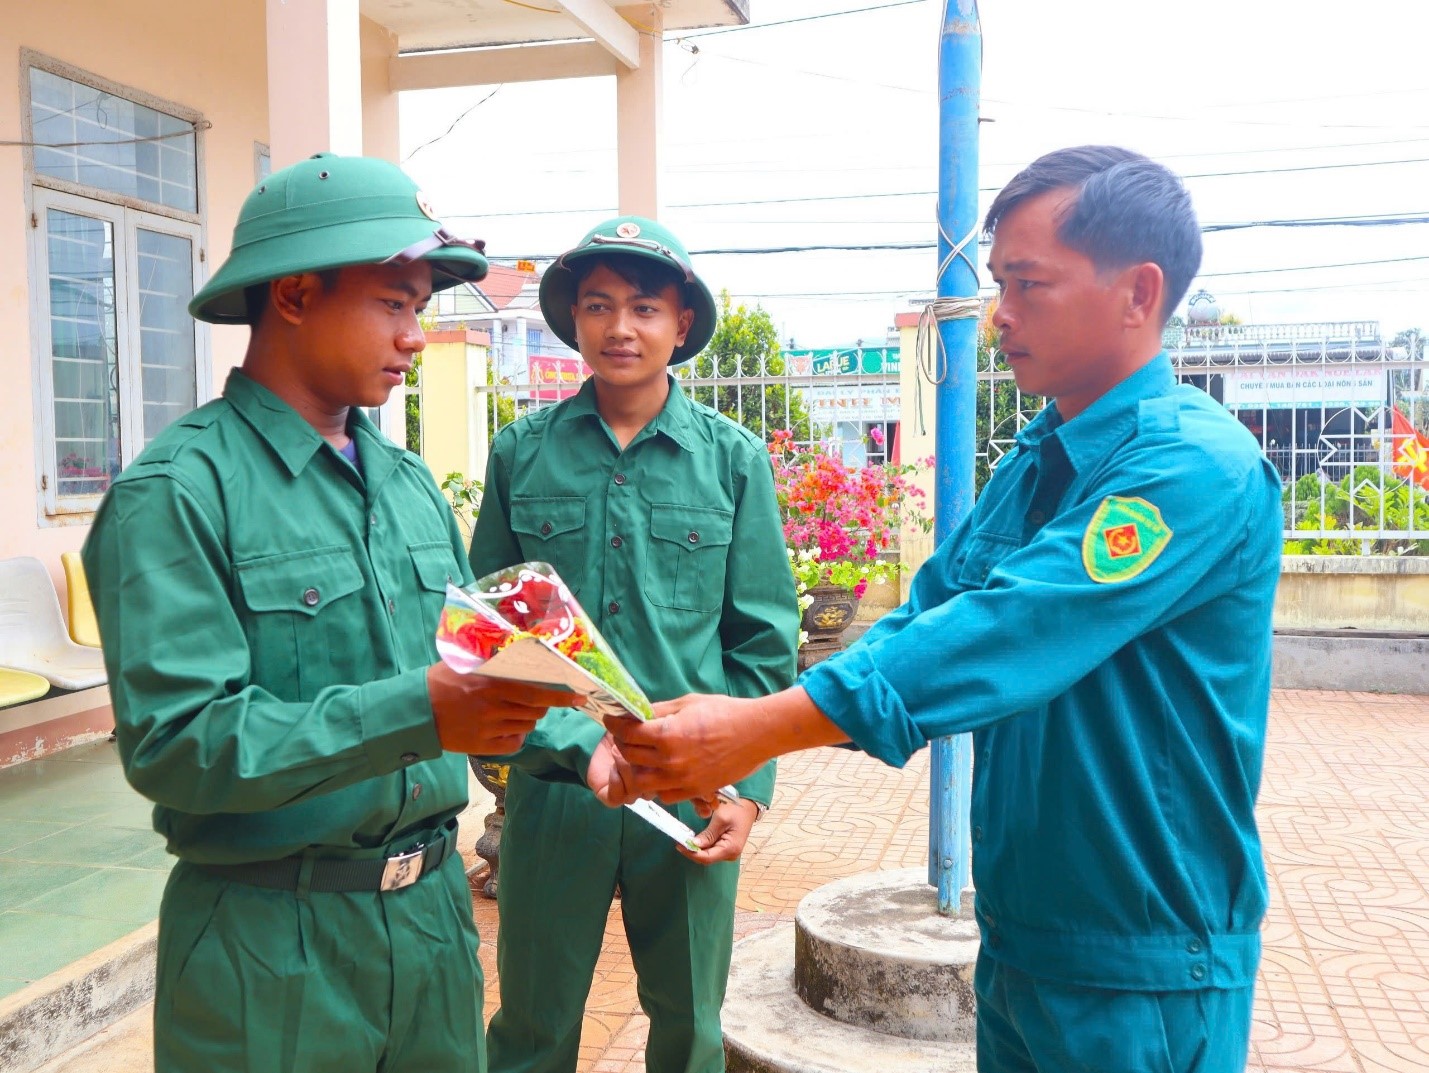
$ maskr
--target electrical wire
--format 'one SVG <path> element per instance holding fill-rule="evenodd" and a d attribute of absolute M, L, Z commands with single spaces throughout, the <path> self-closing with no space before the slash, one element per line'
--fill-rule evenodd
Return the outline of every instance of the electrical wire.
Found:
<path fill-rule="evenodd" d="M 419 145 L 403 158 L 403 164 L 409 161 L 422 150 L 441 141 L 451 134 L 464 119 L 479 107 L 489 101 L 504 87 L 504 83 L 499 84 L 483 97 L 460 114 L 443 133 Z M 515 3 L 515 0 L 507 0 L 507 2 Z"/>

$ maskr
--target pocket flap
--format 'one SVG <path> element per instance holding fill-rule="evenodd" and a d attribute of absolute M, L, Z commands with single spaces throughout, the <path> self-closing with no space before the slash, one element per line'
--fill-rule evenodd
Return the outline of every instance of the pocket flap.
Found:
<path fill-rule="evenodd" d="M 363 588 L 363 577 L 352 551 L 345 547 L 328 547 L 264 557 L 239 563 L 235 566 L 243 599 L 248 609 L 255 612 L 288 611 L 315 615 L 335 600 Z"/>
<path fill-rule="evenodd" d="M 585 524 L 586 502 L 585 497 L 546 497 L 512 500 L 510 511 L 510 523 L 512 531 L 546 540 L 567 533 L 583 529 Z"/>
<path fill-rule="evenodd" d="M 1020 547 L 1016 538 L 990 533 L 980 533 L 972 536 L 967 553 L 958 576 L 959 582 L 968 585 L 981 586 L 987 579 L 992 570 L 1008 555 Z"/>
<path fill-rule="evenodd" d="M 719 509 L 675 504 L 652 504 L 651 533 L 653 538 L 675 544 L 691 552 L 704 547 L 728 545 L 732 538 L 733 513 Z"/>
<path fill-rule="evenodd" d="M 409 551 L 420 586 L 430 591 L 445 593 L 448 582 L 457 583 L 462 579 L 454 568 L 454 553 L 452 545 L 446 542 L 431 542 L 423 544 L 409 545 Z"/>

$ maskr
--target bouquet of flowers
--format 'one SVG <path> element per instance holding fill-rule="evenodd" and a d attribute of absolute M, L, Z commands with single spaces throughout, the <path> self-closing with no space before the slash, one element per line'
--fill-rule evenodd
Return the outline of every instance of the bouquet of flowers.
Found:
<path fill-rule="evenodd" d="M 463 589 L 449 584 L 446 602 L 438 624 L 436 642 L 439 655 L 454 670 L 564 687 L 587 697 L 580 708 L 599 720 L 608 715 L 652 719 L 651 704 L 552 567 L 545 563 L 529 562 L 496 572 Z"/>
<path fill-rule="evenodd" d="M 585 697 L 579 708 L 599 721 L 610 715 L 647 720 L 654 717 L 650 702 L 553 568 L 542 562 L 526 562 L 491 574 L 463 589 L 450 584 L 435 638 L 439 657 L 453 670 L 564 688 Z M 653 802 L 642 800 L 626 805 L 689 850 L 697 850 L 692 829 Z M 718 794 L 733 801 L 740 796 L 732 787 L 722 787 Z"/>

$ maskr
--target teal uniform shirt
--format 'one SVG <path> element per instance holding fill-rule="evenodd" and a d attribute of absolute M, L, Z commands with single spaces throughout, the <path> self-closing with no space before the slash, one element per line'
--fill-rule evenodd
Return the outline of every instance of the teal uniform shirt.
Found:
<path fill-rule="evenodd" d="M 1177 384 L 1163 353 L 1069 422 L 1050 405 L 1020 433 L 968 517 L 915 577 L 909 602 L 872 628 L 859 644 L 808 671 L 801 681 L 815 703 L 863 750 L 897 766 L 934 737 L 974 731 L 974 769 L 971 811 L 976 908 L 985 955 L 1038 978 L 1101 988 L 1156 991 L 1250 987 L 1258 964 L 1266 882 L 1253 808 L 1261 773 L 1270 687 L 1272 606 L 1278 576 L 1282 526 L 1279 478 L 1247 431 L 1204 392 Z"/>
<path fill-rule="evenodd" d="M 381 848 L 410 832 L 432 829 L 458 813 L 468 801 L 465 758 L 441 751 L 425 682 L 446 582 L 470 579 L 462 542 L 452 514 L 421 461 L 385 439 L 360 411 L 353 410 L 349 431 L 358 444 L 361 474 L 280 398 L 235 370 L 222 396 L 172 424 L 118 477 L 102 504 L 82 556 L 101 625 L 121 756 L 131 784 L 156 803 L 155 825 L 176 855 L 200 865 L 261 861 L 327 849 L 341 855 Z"/>
<path fill-rule="evenodd" d="M 574 397 L 504 428 L 493 445 L 485 493 L 472 543 L 471 565 L 478 575 L 528 559 L 551 563 L 651 701 L 668 700 L 693 691 L 759 698 L 791 685 L 795 672 L 799 614 L 767 450 L 757 437 L 710 409 L 686 398 L 673 379 L 664 409 L 622 450 L 595 408 L 594 382 L 588 380 Z M 559 710 L 546 717 L 515 762 L 524 769 L 559 779 L 561 767 L 582 775 L 604 728 L 590 718 Z M 773 791 L 773 763 L 737 785 L 743 795 L 767 806 Z"/>

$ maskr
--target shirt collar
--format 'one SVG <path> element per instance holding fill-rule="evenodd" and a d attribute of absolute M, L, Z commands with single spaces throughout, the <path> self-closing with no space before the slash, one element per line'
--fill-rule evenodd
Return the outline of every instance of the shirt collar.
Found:
<path fill-rule="evenodd" d="M 236 367 L 229 373 L 222 395 L 271 448 L 291 475 L 297 477 L 326 442 L 316 429 L 289 404 Z M 401 450 L 386 439 L 359 408 L 352 408 L 349 417 L 349 432 L 362 440 L 360 450 L 364 452 L 364 466 L 366 470 L 373 449 L 379 447 L 392 451 Z"/>
<path fill-rule="evenodd" d="M 692 406 L 675 378 L 667 374 L 669 393 L 661 410 L 647 427 L 654 434 L 662 434 L 687 452 L 693 450 L 693 437 L 691 431 Z M 586 418 L 600 419 L 596 403 L 594 378 L 588 378 L 570 401 L 565 414 L 566 419 Z"/>
<path fill-rule="evenodd" d="M 1174 385 L 1175 379 L 1169 356 L 1163 350 L 1150 361 L 1111 389 L 1074 418 L 1065 421 L 1052 402 L 1015 436 L 1020 445 L 1034 449 L 1046 438 L 1055 434 L 1075 471 L 1082 472 L 1099 461 L 1123 442 L 1137 424 L 1140 402 L 1166 394 Z"/>

